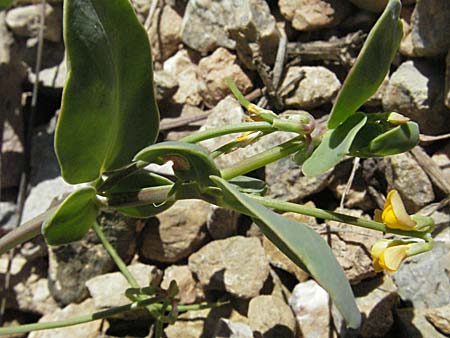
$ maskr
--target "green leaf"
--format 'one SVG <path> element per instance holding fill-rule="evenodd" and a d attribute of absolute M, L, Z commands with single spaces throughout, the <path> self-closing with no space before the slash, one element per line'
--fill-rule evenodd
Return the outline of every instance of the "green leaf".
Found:
<path fill-rule="evenodd" d="M 71 193 L 48 220 L 42 224 L 42 232 L 48 244 L 53 245 L 60 245 L 70 243 L 82 239 L 96 220 L 99 209 L 96 199 L 96 192 L 94 188 L 90 187 L 83 187 Z"/>
<path fill-rule="evenodd" d="M 328 123 L 328 128 L 333 129 L 343 122 L 351 115 L 374 94 L 385 78 L 389 70 L 392 61 L 399 46 L 403 33 L 401 21 L 399 17 L 401 8 L 401 4 L 400 0 L 390 0 L 381 16 L 369 34 L 357 59 L 346 79 L 339 93 L 332 110 Z"/>
<path fill-rule="evenodd" d="M 327 290 L 333 301 L 344 317 L 349 327 L 356 328 L 360 327 L 361 316 L 355 302 L 351 288 L 342 268 L 340 266 L 327 243 L 314 231 L 305 225 L 277 214 L 254 201 L 240 192 L 228 182 L 218 177 L 212 177 L 212 180 L 216 182 L 224 193 L 225 201 L 231 201 L 231 204 L 240 204 L 242 209 L 246 210 L 249 215 L 258 219 L 257 223 L 266 237 L 270 240 L 285 254 L 295 263 L 300 266 L 305 265 L 310 273 L 323 288 Z"/>
<path fill-rule="evenodd" d="M 128 0 L 66 0 L 64 4 L 64 37 L 68 58 L 69 73 L 63 95 L 61 113 L 58 122 L 55 139 L 55 149 L 61 168 L 63 179 L 72 184 L 96 180 L 103 172 L 118 169 L 129 163 L 136 152 L 155 141 L 158 133 L 159 123 L 159 115 L 154 95 L 151 53 L 147 35 L 134 13 L 132 6 Z"/>
<path fill-rule="evenodd" d="M 328 130 L 324 136 L 320 144 L 309 158 L 305 162 L 301 169 L 306 176 L 315 176 L 324 173 L 335 165 L 347 155 L 355 137 L 361 128 L 365 125 L 367 118 L 364 114 L 358 112 L 351 116 L 342 124 L 335 129 Z"/>
<path fill-rule="evenodd" d="M 262 195 L 266 192 L 267 188 L 267 186 L 266 182 L 252 177 L 244 176 L 238 176 L 229 180 L 229 183 L 233 184 L 239 191 L 246 193 L 253 194 Z"/>
<path fill-rule="evenodd" d="M 150 146 L 142 150 L 135 156 L 135 160 L 150 163 L 162 164 L 173 160 L 173 169 L 176 177 L 184 181 L 194 181 L 205 187 L 210 186 L 212 183 L 209 178 L 210 175 L 220 176 L 220 172 L 206 150 L 198 145 L 175 141 L 167 141 Z"/>
<path fill-rule="evenodd" d="M 112 197 L 116 194 L 131 193 L 137 192 L 145 188 L 161 186 L 172 185 L 172 181 L 162 176 L 142 170 L 140 170 L 123 179 L 106 192 L 106 197 Z M 117 208 L 116 210 L 128 216 L 138 218 L 147 218 L 155 215 L 167 209 L 173 205 L 173 201 L 167 201 L 160 205 L 147 205 L 132 207 L 127 207 Z"/>
<path fill-rule="evenodd" d="M 356 137 L 355 141 L 359 141 L 351 146 L 350 152 L 353 156 L 364 157 L 381 157 L 393 155 L 405 152 L 411 149 L 417 145 L 419 141 L 419 127 L 417 123 L 411 121 L 395 127 L 383 133 L 380 132 L 378 135 L 371 135 L 369 132 L 365 133 L 365 126 Z M 368 146 L 362 147 L 363 143 L 368 143 Z M 357 139 L 366 139 L 368 139 L 364 142 Z"/>
<path fill-rule="evenodd" d="M 0 0 L 0 10 L 2 10 L 11 6 L 13 2 L 13 0 Z"/>

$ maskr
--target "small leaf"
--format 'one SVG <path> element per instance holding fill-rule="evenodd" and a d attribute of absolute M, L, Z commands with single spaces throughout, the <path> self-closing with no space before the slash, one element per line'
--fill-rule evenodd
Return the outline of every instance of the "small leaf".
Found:
<path fill-rule="evenodd" d="M 81 240 L 95 221 L 99 210 L 96 199 L 96 192 L 94 188 L 90 187 L 83 187 L 71 193 L 48 220 L 42 225 L 42 232 L 48 244 L 53 245 L 58 245 L 67 244 L 76 241 Z"/>
<path fill-rule="evenodd" d="M 97 180 L 103 172 L 118 169 L 128 164 L 136 152 L 155 141 L 158 133 L 159 114 L 154 95 L 151 53 L 146 31 L 139 22 L 128 0 L 66 0 L 64 4 L 64 38 L 68 56 L 69 72 L 63 94 L 62 105 L 55 136 L 55 149 L 61 168 L 63 179 L 72 184 Z"/>
<path fill-rule="evenodd" d="M 246 193 L 261 195 L 262 195 L 266 192 L 267 188 L 267 186 L 266 182 L 252 177 L 244 176 L 237 176 L 228 181 L 232 184 L 240 191 Z"/>
<path fill-rule="evenodd" d="M 0 10 L 2 10 L 11 6 L 13 2 L 13 0 L 0 0 Z"/>
<path fill-rule="evenodd" d="M 184 181 L 194 181 L 205 187 L 210 186 L 212 183 L 209 178 L 210 175 L 220 176 L 220 172 L 206 150 L 198 145 L 175 141 L 167 141 L 150 146 L 142 150 L 135 156 L 135 160 L 150 163 L 162 164 L 172 160 L 173 164 L 173 169 L 176 177 Z"/>
<path fill-rule="evenodd" d="M 309 158 L 305 162 L 301 169 L 306 176 L 315 176 L 324 173 L 335 165 L 347 155 L 355 137 L 361 128 L 365 125 L 367 118 L 363 113 L 356 113 L 351 116 L 342 124 L 335 129 L 328 130 L 324 136 L 320 144 Z"/>
<path fill-rule="evenodd" d="M 257 223 L 266 237 L 270 240 L 285 254 L 295 263 L 300 266 L 305 265 L 310 273 L 323 288 L 327 290 L 333 301 L 344 317 L 349 327 L 356 328 L 360 327 L 361 316 L 355 302 L 351 288 L 342 268 L 341 268 L 327 243 L 314 231 L 307 226 L 303 224 L 277 214 L 254 201 L 248 197 L 241 193 L 228 182 L 218 177 L 211 177 L 215 181 L 224 192 L 225 201 L 229 200 L 233 204 L 241 205 L 241 208 L 245 210 L 247 214 L 258 219 Z"/>
<path fill-rule="evenodd" d="M 355 63 L 347 77 L 339 93 L 332 110 L 328 123 L 328 128 L 333 129 L 343 122 L 351 115 L 374 94 L 385 78 L 389 70 L 392 61 L 399 46 L 403 33 L 402 24 L 399 17 L 401 8 L 401 4 L 400 0 L 389 0 L 387 6 L 368 36 Z"/>
<path fill-rule="evenodd" d="M 106 197 L 112 197 L 116 194 L 130 193 L 137 192 L 144 188 L 161 186 L 172 185 L 173 182 L 162 176 L 142 170 L 140 170 L 123 179 L 106 192 Z M 132 207 L 127 207 L 117 208 L 116 210 L 128 216 L 138 218 L 147 218 L 155 215 L 167 209 L 174 204 L 172 202 L 166 202 L 160 205 L 152 205 L 154 204 Z"/>

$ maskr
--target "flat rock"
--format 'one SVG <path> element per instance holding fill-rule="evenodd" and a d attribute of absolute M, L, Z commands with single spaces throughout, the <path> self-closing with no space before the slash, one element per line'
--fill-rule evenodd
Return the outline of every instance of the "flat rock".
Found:
<path fill-rule="evenodd" d="M 230 91 L 225 79 L 230 77 L 243 94 L 247 94 L 253 87 L 252 82 L 236 62 L 236 56 L 224 48 L 218 48 L 211 55 L 201 59 L 198 65 L 198 69 L 199 73 L 206 85 L 201 94 L 205 102 L 206 103 L 212 106 L 216 104 L 228 95 Z"/>
<path fill-rule="evenodd" d="M 48 270 L 49 288 L 52 295 L 59 304 L 66 305 L 73 302 L 80 302 L 88 297 L 89 293 L 85 285 L 86 281 L 96 276 L 109 272 L 115 265 L 111 258 L 99 241 L 95 233 L 91 230 L 81 241 L 70 243 L 72 244 L 50 247 L 49 253 L 49 266 Z M 137 220 L 123 216 L 117 212 L 105 212 L 100 213 L 98 220 L 108 240 L 113 246 L 120 256 L 125 262 L 129 262 L 135 254 L 136 248 L 136 230 Z"/>
<path fill-rule="evenodd" d="M 275 338 L 279 337 L 288 338 L 296 336 L 297 327 L 293 313 L 289 306 L 280 298 L 268 295 L 260 295 L 250 300 L 248 311 L 249 325 L 255 332 L 260 334 L 264 338 Z"/>
<path fill-rule="evenodd" d="M 125 290 L 131 287 L 121 272 L 114 272 L 94 277 L 86 281 L 86 285 L 92 298 L 93 298 L 96 309 L 100 309 L 121 306 L 130 303 L 130 301 L 125 295 Z M 158 286 L 161 280 L 162 272 L 154 266 L 137 263 L 127 267 L 141 287 L 154 286 Z"/>
<path fill-rule="evenodd" d="M 255 238 L 247 238 L 240 236 L 236 236 L 222 240 L 218 240 L 211 242 L 189 257 L 189 267 L 197 277 L 205 289 L 225 291 L 239 298 L 247 299 L 257 296 L 269 274 L 269 264 L 259 239 Z"/>
<path fill-rule="evenodd" d="M 407 259 L 396 273 L 391 275 L 398 289 L 398 292 L 402 300 L 411 302 L 415 309 L 436 308 L 446 305 L 450 303 L 450 281 L 448 277 L 448 272 L 450 269 L 450 255 L 449 251 L 450 245 L 442 242 L 436 242 L 432 250 L 428 252 Z"/>
<path fill-rule="evenodd" d="M 161 289 L 168 289 L 171 281 L 175 280 L 179 289 L 179 294 L 175 297 L 183 304 L 193 304 L 200 301 L 204 298 L 203 292 L 194 278 L 193 275 L 188 266 L 184 265 L 174 265 L 167 267 L 164 271 L 164 275 L 161 284 Z"/>
<path fill-rule="evenodd" d="M 154 72 L 154 78 L 156 93 L 156 97 L 158 101 L 166 100 L 172 97 L 177 91 L 179 87 L 178 82 L 175 76 L 168 72 L 163 70 Z"/>
<path fill-rule="evenodd" d="M 427 311 L 411 308 L 400 308 L 396 310 L 396 325 L 398 328 L 398 332 L 401 332 L 402 337 L 415 338 L 444 338 L 448 336 L 442 334 L 429 322 L 425 316 Z"/>
<path fill-rule="evenodd" d="M 180 33 L 181 31 L 182 17 L 170 6 L 166 5 L 162 7 L 157 7 L 154 14 L 154 18 L 156 18 L 148 31 L 149 40 L 151 44 L 152 54 L 155 61 L 161 62 L 165 60 L 176 52 L 181 42 L 181 37 Z"/>
<path fill-rule="evenodd" d="M 226 319 L 220 319 L 217 324 L 213 336 L 215 338 L 254 338 L 253 332 L 251 328 L 247 325 L 243 323 L 235 323 L 230 320 Z"/>
<path fill-rule="evenodd" d="M 278 3 L 282 14 L 287 20 L 292 22 L 292 26 L 296 29 L 302 31 L 308 31 L 321 29 L 335 26 L 341 22 L 351 11 L 351 6 L 348 1 L 340 0 L 279 0 Z"/>
<path fill-rule="evenodd" d="M 410 213 L 414 213 L 424 206 L 433 201 L 435 197 L 432 184 L 430 180 L 422 168 L 417 163 L 411 154 L 405 153 L 388 157 L 392 167 L 393 177 L 393 187 L 397 189 L 407 209 Z M 414 185 L 410 183 L 414 181 Z"/>
<path fill-rule="evenodd" d="M 444 74 L 433 63 L 422 60 L 410 60 L 401 64 L 395 72 L 391 76 L 383 98 L 383 107 L 385 111 L 395 111 L 404 115 L 419 123 L 420 127 L 422 133 L 435 135 L 440 133 L 444 133 L 450 130 L 449 123 L 450 111 L 444 104 Z"/>
<path fill-rule="evenodd" d="M 446 335 L 450 335 L 450 305 L 448 304 L 441 307 L 433 309 L 429 309 L 426 313 L 425 317 L 437 330 Z"/>
<path fill-rule="evenodd" d="M 179 200 L 169 209 L 148 220 L 142 234 L 142 244 L 140 250 L 141 255 L 147 259 L 168 263 L 174 263 L 187 257 L 201 246 L 206 240 L 207 231 L 206 224 L 209 211 L 209 204 L 199 200 Z"/>
<path fill-rule="evenodd" d="M 239 215 L 238 213 L 230 209 L 219 207 L 214 205 L 210 205 L 210 209 L 208 215 L 207 224 L 207 228 L 209 233 L 213 239 L 222 239 L 233 236 L 237 234 L 238 221 Z"/>
<path fill-rule="evenodd" d="M 450 47 L 450 32 L 447 28 L 450 21 L 450 9 L 446 0 L 431 0 L 423 1 L 417 1 L 417 3 L 412 14 L 410 24 L 411 28 L 410 31 L 404 38 L 401 45 L 401 52 L 409 56 L 418 57 L 416 56 L 427 57 L 445 55 Z"/>
<path fill-rule="evenodd" d="M 309 109 L 316 108 L 332 100 L 337 94 L 341 86 L 340 82 L 334 73 L 322 66 L 294 66 L 289 68 L 281 86 L 283 89 L 282 99 L 287 106 L 300 109 Z"/>
<path fill-rule="evenodd" d="M 96 337 L 101 332 L 103 321 L 101 320 L 96 320 L 84 324 L 49 330 L 37 331 L 31 332 L 28 337 L 33 338 L 57 338 L 80 337 Z M 39 323 L 44 323 L 62 320 L 66 320 L 85 315 L 96 311 L 93 299 L 88 299 L 79 304 L 71 304 L 62 309 L 57 310 L 40 318 Z"/>

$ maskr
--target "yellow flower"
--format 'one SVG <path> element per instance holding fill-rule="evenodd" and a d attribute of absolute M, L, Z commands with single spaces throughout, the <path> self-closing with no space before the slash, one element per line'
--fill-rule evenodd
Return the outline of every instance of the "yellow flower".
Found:
<path fill-rule="evenodd" d="M 384 270 L 391 273 L 397 271 L 400 265 L 405 258 L 408 257 L 409 244 L 403 244 L 404 242 L 396 240 L 389 240 L 383 239 L 378 241 L 373 245 L 371 250 L 371 254 L 373 261 L 373 265 L 374 269 L 378 272 Z"/>
<path fill-rule="evenodd" d="M 388 194 L 384 206 L 384 210 L 381 212 L 380 210 L 376 210 L 374 219 L 379 222 L 384 223 L 388 227 L 392 229 L 411 230 L 416 230 L 416 223 L 407 212 L 399 194 L 396 190 L 391 190 Z"/>

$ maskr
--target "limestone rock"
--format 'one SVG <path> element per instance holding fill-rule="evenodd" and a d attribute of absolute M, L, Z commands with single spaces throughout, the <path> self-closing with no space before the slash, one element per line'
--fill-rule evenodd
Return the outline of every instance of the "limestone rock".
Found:
<path fill-rule="evenodd" d="M 288 338 L 296 336 L 296 328 L 297 328 L 294 316 L 291 309 L 284 301 L 277 297 L 266 295 L 262 295 L 251 299 L 248 309 L 249 326 L 264 338 L 275 338 L 279 337 Z"/>
<path fill-rule="evenodd" d="M 448 304 L 441 307 L 433 309 L 430 309 L 427 311 L 425 316 L 430 323 L 437 329 L 442 333 L 446 335 L 450 335 L 450 305 Z"/>
<path fill-rule="evenodd" d="M 218 338 L 254 338 L 253 332 L 249 326 L 243 323 L 236 323 L 231 321 L 227 319 L 220 319 L 217 324 L 214 333 L 213 337 Z"/>
<path fill-rule="evenodd" d="M 120 271 L 97 276 L 90 279 L 85 283 L 94 301 L 96 309 L 100 309 L 121 306 L 130 303 L 130 301 L 125 295 L 125 290 L 131 287 Z M 152 286 L 158 286 L 161 280 L 162 275 L 161 271 L 154 266 L 139 263 L 128 266 L 129 271 L 135 278 L 141 287 Z"/>
<path fill-rule="evenodd" d="M 237 234 L 238 220 L 239 214 L 236 212 L 230 209 L 219 207 L 214 205 L 210 205 L 210 210 L 208 216 L 207 224 L 207 228 L 209 233 L 213 239 L 222 239 L 233 236 Z"/>
<path fill-rule="evenodd" d="M 307 338 L 326 338 L 330 337 L 330 333 L 331 327 L 328 302 L 329 300 L 328 293 L 313 280 L 310 280 L 296 285 L 289 300 L 289 304 L 293 311 L 298 324 L 302 333 L 302 337 Z"/>
<path fill-rule="evenodd" d="M 248 319 L 232 308 L 233 307 L 229 304 L 210 309 L 206 309 L 197 311 L 191 311 L 181 314 L 178 319 L 174 324 L 167 327 L 164 332 L 168 338 L 181 338 L 179 337 L 188 338 L 212 337 L 216 325 L 221 318 L 229 319 L 234 323 L 238 323 L 247 324 Z"/>
<path fill-rule="evenodd" d="M 210 105 L 214 105 L 227 96 L 230 92 L 229 88 L 225 80 L 227 78 L 231 78 L 243 94 L 247 94 L 253 87 L 252 83 L 247 75 L 242 70 L 236 62 L 236 56 L 232 54 L 225 48 L 218 48 L 214 53 L 200 60 L 198 67 L 199 73 L 206 85 L 206 87 L 200 92 L 205 102 Z"/>
<path fill-rule="evenodd" d="M 66 80 L 67 73 L 66 62 L 64 59 L 60 64 L 50 68 L 43 69 L 39 74 L 39 81 L 42 86 L 46 88 L 60 90 L 64 87 Z M 36 75 L 30 71 L 29 76 L 30 82 L 34 84 L 36 80 Z"/>
<path fill-rule="evenodd" d="M 156 99 L 159 101 L 171 98 L 177 91 L 179 86 L 178 87 L 178 82 L 174 76 L 170 73 L 164 70 L 154 71 L 154 79 L 156 90 Z"/>
<path fill-rule="evenodd" d="M 282 88 L 286 87 L 286 90 L 283 90 L 282 98 L 287 106 L 302 109 L 309 109 L 318 107 L 332 100 L 339 90 L 341 85 L 335 74 L 323 66 L 310 67 L 312 66 L 295 66 L 289 68 L 281 87 Z"/>
<path fill-rule="evenodd" d="M 417 211 L 422 207 L 433 201 L 435 197 L 432 184 L 430 180 L 424 171 L 410 154 L 405 153 L 389 157 L 389 160 L 392 167 L 393 175 L 393 187 L 398 190 L 407 209 L 411 214 Z M 410 183 L 414 181 L 414 185 Z"/>
<path fill-rule="evenodd" d="M 39 25 L 39 19 L 41 11 L 41 4 L 35 5 L 23 6 L 14 8 L 8 11 L 6 18 L 7 25 L 14 33 L 20 36 L 30 37 L 34 37 L 38 35 Z M 45 20 L 46 28 L 44 32 L 44 38 L 53 42 L 61 42 L 62 20 L 62 13 L 61 8 L 46 4 L 45 11 Z"/>
<path fill-rule="evenodd" d="M 141 255 L 148 259 L 154 260 L 159 262 L 174 263 L 189 256 L 193 252 L 199 248 L 206 241 L 206 225 L 209 209 L 209 204 L 199 200 L 179 200 L 169 209 L 148 220 L 142 234 L 142 244 L 140 250 Z"/>
<path fill-rule="evenodd" d="M 157 19 L 152 24 L 148 32 L 149 37 L 151 44 L 153 59 L 160 62 L 165 60 L 177 51 L 181 41 L 181 37 L 180 33 L 181 29 L 182 17 L 170 6 L 166 5 L 161 8 L 157 8 L 153 17 Z"/>
<path fill-rule="evenodd" d="M 347 1 L 339 0 L 278 0 L 280 11 L 287 20 L 292 22 L 294 28 L 301 31 L 308 31 L 321 29 L 335 26 L 341 22 L 351 11 L 351 6 Z"/>
<path fill-rule="evenodd" d="M 31 332 L 28 337 L 33 338 L 57 338 L 80 337 L 96 337 L 101 330 L 103 324 L 103 320 L 96 320 L 88 323 L 56 329 Z M 50 322 L 70 319 L 84 315 L 95 311 L 95 306 L 92 299 L 89 299 L 79 304 L 71 304 L 64 308 L 44 316 L 38 322 Z"/>
<path fill-rule="evenodd" d="M 415 56 L 428 57 L 442 55 L 446 54 L 450 46 L 450 32 L 447 28 L 450 20 L 450 9 L 446 0 L 421 0 L 417 2 L 412 15 L 410 24 L 411 26 L 410 32 L 404 38 L 401 45 L 401 52 L 409 56 Z"/>
<path fill-rule="evenodd" d="M 448 336 L 442 334 L 438 331 L 435 328 L 425 317 L 427 311 L 411 308 L 400 308 L 396 310 L 396 324 L 398 328 L 399 332 L 401 332 L 404 337 L 413 338 L 421 338 L 425 337 L 430 338 L 444 338 Z"/>
<path fill-rule="evenodd" d="M 441 242 L 437 242 L 431 251 L 412 257 L 405 261 L 397 272 L 391 275 L 398 289 L 398 292 L 402 300 L 411 302 L 415 309 L 436 308 L 443 306 L 450 303 L 450 281 L 448 277 L 448 272 L 450 269 L 450 261 L 449 244 Z"/>
<path fill-rule="evenodd" d="M 265 255 L 264 250 L 258 238 L 247 238 L 240 236 L 236 236 L 222 240 L 218 240 L 211 242 L 189 257 L 189 268 L 194 272 L 205 289 L 226 291 L 237 297 L 246 299 L 257 296 L 269 274 L 269 263 Z"/>
<path fill-rule="evenodd" d="M 188 266 L 184 265 L 179 266 L 177 265 L 172 265 L 165 269 L 163 279 L 161 283 L 161 289 L 168 289 L 169 285 L 172 280 L 176 281 L 177 285 L 179 289 L 179 293 L 176 297 L 181 303 L 186 304 L 193 304 L 199 302 L 203 297 L 202 290 L 198 286 Z"/>
<path fill-rule="evenodd" d="M 86 281 L 94 277 L 110 271 L 115 265 L 109 255 L 99 241 L 94 231 L 90 231 L 82 240 L 74 243 L 54 247 L 50 247 L 49 258 L 49 268 L 48 275 L 50 292 L 58 303 L 66 305 L 72 302 L 79 302 L 85 299 L 88 295 L 88 291 L 85 285 Z M 114 212 L 102 212 L 98 219 L 99 223 L 108 239 L 123 260 L 127 262 L 131 260 L 135 253 L 136 245 L 136 224 L 137 220 L 126 217 Z"/>
<path fill-rule="evenodd" d="M 392 75 L 390 79 L 383 98 L 383 107 L 385 111 L 395 111 L 409 117 L 420 125 L 421 132 L 427 134 L 437 134 L 449 131 L 450 111 L 444 104 L 444 80 L 443 73 L 436 68 L 434 64 L 428 62 L 423 60 L 415 60 L 403 62 Z"/>

